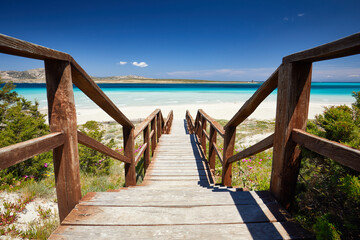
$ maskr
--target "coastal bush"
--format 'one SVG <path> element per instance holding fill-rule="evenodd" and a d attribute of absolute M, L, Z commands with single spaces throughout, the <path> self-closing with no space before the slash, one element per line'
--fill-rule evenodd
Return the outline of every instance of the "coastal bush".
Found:
<path fill-rule="evenodd" d="M 39 105 L 38 102 L 33 103 L 18 95 L 18 93 L 14 91 L 15 87 L 12 83 L 8 83 L 4 84 L 0 79 L 0 147 L 3 147 L 42 136 L 49 133 L 49 128 L 45 121 L 45 115 L 41 114 L 38 109 Z M 48 174 L 52 161 L 52 152 L 44 153 L 25 161 L 0 171 L 0 179 L 3 185 L 9 184 L 11 185 L 24 179 L 33 178 L 37 180 L 42 178 Z"/>
<path fill-rule="evenodd" d="M 97 151 L 87 147 L 79 144 L 79 150 L 80 170 L 85 173 L 100 174 L 109 174 L 110 168 L 113 163 L 111 158 Z M 105 131 L 101 129 L 101 124 L 95 121 L 88 121 L 83 125 L 78 128 L 83 133 L 96 140 L 102 142 L 104 137 Z M 111 139 L 106 145 L 110 148 L 114 146 L 114 139 Z"/>
<path fill-rule="evenodd" d="M 360 231 L 358 224 L 360 221 L 360 188 L 359 173 L 336 162 L 328 158 L 321 156 L 306 149 L 302 149 L 302 155 L 301 166 L 297 188 L 297 193 L 294 206 L 292 210 L 296 217 L 307 229 L 315 231 L 316 235 L 318 239 L 341 239 L 358 239 L 360 236 Z M 360 92 L 354 92 L 355 101 L 351 107 L 343 105 L 327 107 L 322 114 L 317 115 L 315 120 L 309 121 L 307 127 L 307 131 L 313 134 L 348 145 L 353 148 L 360 149 L 360 107 Z"/>

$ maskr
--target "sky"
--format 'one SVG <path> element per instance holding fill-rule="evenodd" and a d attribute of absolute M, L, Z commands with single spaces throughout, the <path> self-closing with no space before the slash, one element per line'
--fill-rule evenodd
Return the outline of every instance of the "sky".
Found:
<path fill-rule="evenodd" d="M 281 63 L 284 56 L 342 38 L 360 31 L 360 0 L 277 0 L 269 1 L 247 0 L 166 0 L 74 1 L 40 1 L 2 0 L 0 15 L 0 33 L 68 53 L 92 76 L 100 77 L 126 75 L 136 75 L 153 78 L 193 79 L 229 81 L 265 81 Z M 313 70 L 313 81 L 353 81 L 360 82 L 360 55 L 339 59 L 314 63 Z M 0 70 L 25 70 L 44 67 L 42 61 L 16 57 L 0 53 Z"/>

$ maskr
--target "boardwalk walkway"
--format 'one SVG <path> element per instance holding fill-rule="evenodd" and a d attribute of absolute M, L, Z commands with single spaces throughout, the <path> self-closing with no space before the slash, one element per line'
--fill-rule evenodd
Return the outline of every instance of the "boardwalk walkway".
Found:
<path fill-rule="evenodd" d="M 303 238 L 303 230 L 287 220 L 287 213 L 275 201 L 268 192 L 248 192 L 236 191 L 236 189 L 214 186 L 211 175 L 194 136 L 187 134 L 184 119 L 174 119 L 171 135 L 162 135 L 154 158 L 148 170 L 144 183 L 140 186 L 123 189 L 117 192 L 88 193 L 62 223 L 49 239 L 294 239 Z"/>

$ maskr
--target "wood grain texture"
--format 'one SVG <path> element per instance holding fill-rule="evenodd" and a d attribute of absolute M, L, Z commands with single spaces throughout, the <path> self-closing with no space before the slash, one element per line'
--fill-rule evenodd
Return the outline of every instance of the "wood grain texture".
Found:
<path fill-rule="evenodd" d="M 73 68 L 72 75 L 73 83 L 83 92 L 94 102 L 110 116 L 116 121 L 123 126 L 134 127 L 132 123 L 117 107 L 106 95 L 100 88 L 82 68 L 78 65 L 76 61 L 72 59 L 72 64 Z"/>
<path fill-rule="evenodd" d="M 135 128 L 134 133 L 135 138 L 147 127 L 160 111 L 160 109 L 156 109 Z"/>
<path fill-rule="evenodd" d="M 113 158 L 120 161 L 127 163 L 131 163 L 131 160 L 128 158 L 115 151 L 103 144 L 94 139 L 79 131 L 77 132 L 78 136 L 78 142 L 81 144 L 100 152 Z"/>
<path fill-rule="evenodd" d="M 271 135 L 259 142 L 246 149 L 243 150 L 235 155 L 234 155 L 228 159 L 228 163 L 232 163 L 238 161 L 242 159 L 256 154 L 272 147 L 273 145 L 274 138 L 274 134 Z"/>
<path fill-rule="evenodd" d="M 63 145 L 54 149 L 53 154 L 54 170 L 60 221 L 66 217 L 79 201 L 81 196 L 78 149 L 77 128 L 76 111 L 75 107 L 73 89 L 71 73 L 72 69 L 70 63 L 56 60 L 45 60 L 45 68 L 47 91 L 50 132 L 63 132 L 65 141 Z"/>
<path fill-rule="evenodd" d="M 357 33 L 346 37 L 326 44 L 310 49 L 287 56 L 283 58 L 283 62 L 286 63 L 301 61 L 302 62 L 312 62 L 343 57 L 358 54 L 360 53 L 360 33 Z"/>
<path fill-rule="evenodd" d="M 129 158 L 131 161 L 131 163 L 125 163 L 125 186 L 127 187 L 131 186 L 135 186 L 136 184 L 135 155 L 134 150 L 135 152 L 134 141 L 134 128 L 130 127 L 125 127 L 124 125 L 123 130 L 123 136 L 124 152 L 125 156 Z"/>
<path fill-rule="evenodd" d="M 250 116 L 263 101 L 269 95 L 275 90 L 278 84 L 278 76 L 279 68 L 282 66 L 280 65 L 276 70 L 257 90 L 245 103 L 241 108 L 234 116 L 225 126 L 224 129 L 225 129 L 230 126 L 237 126 Z"/>
<path fill-rule="evenodd" d="M 190 134 L 194 134 L 195 132 L 195 124 L 194 120 L 189 111 L 188 109 L 186 112 L 186 117 L 188 130 Z"/>
<path fill-rule="evenodd" d="M 210 124 L 210 125 L 214 127 L 217 132 L 223 137 L 224 137 L 225 132 L 223 127 L 214 119 L 207 114 L 201 109 L 198 110 L 198 111 L 202 117 L 204 117 Z"/>
<path fill-rule="evenodd" d="M 213 144 L 214 149 L 221 163 L 223 164 L 223 156 L 215 144 Z"/>
<path fill-rule="evenodd" d="M 330 158 L 343 165 L 357 171 L 360 171 L 360 150 L 354 149 L 345 145 L 323 138 L 316 136 L 306 132 L 299 129 L 293 129 L 291 136 L 292 140 L 298 144 L 305 147 L 310 150 L 326 157 Z"/>
<path fill-rule="evenodd" d="M 225 130 L 223 154 L 222 173 L 222 184 L 226 186 L 231 186 L 232 184 L 232 164 L 228 162 L 228 159 L 232 156 L 233 156 L 235 141 L 236 131 L 236 127 L 230 126 L 228 126 Z"/>
<path fill-rule="evenodd" d="M 211 170 L 215 170 L 216 151 L 217 133 L 217 132 L 213 126 L 210 126 L 210 130 L 209 147 L 209 152 L 208 159 L 209 165 Z"/>
<path fill-rule="evenodd" d="M 209 138 L 206 132 L 207 122 L 206 118 L 201 115 L 201 135 L 199 136 L 200 138 L 200 142 L 203 149 L 203 152 L 205 156 L 207 155 L 206 142 L 208 138 L 209 140 Z"/>
<path fill-rule="evenodd" d="M 168 134 L 170 133 L 172 125 L 173 119 L 173 110 L 171 110 L 168 115 L 166 121 L 164 125 L 164 128 L 163 133 Z"/>
<path fill-rule="evenodd" d="M 294 197 L 296 184 L 300 165 L 300 149 L 296 148 L 296 144 L 290 137 L 293 128 L 305 130 L 307 120 L 309 105 L 311 83 L 312 63 L 284 63 L 280 69 L 279 74 L 279 78 L 277 102 L 276 119 L 274 141 L 272 170 L 270 188 L 271 192 L 280 203 L 287 208 L 290 207 L 290 203 Z"/>
<path fill-rule="evenodd" d="M 16 164 L 24 161 L 37 155 L 48 151 L 60 146 L 64 144 L 65 138 L 63 132 L 55 132 L 50 134 L 19 143 L 4 147 L 0 149 L 0 170 L 5 169 Z"/>
<path fill-rule="evenodd" d="M 44 60 L 51 59 L 56 60 L 71 61 L 71 57 L 69 54 L 58 51 L 28 42 L 11 37 L 1 34 L 0 35 L 0 52 L 2 53 L 35 59 Z"/>
<path fill-rule="evenodd" d="M 150 133 L 151 137 L 150 136 L 151 140 L 151 147 L 152 157 L 154 154 L 154 152 L 157 145 L 157 141 L 156 124 L 156 118 L 154 118 L 151 122 L 151 135 Z"/>
<path fill-rule="evenodd" d="M 142 147 L 140 149 L 135 158 L 135 165 L 137 165 L 137 164 L 140 160 L 142 156 L 147 148 L 148 144 L 146 143 L 144 143 Z"/>
<path fill-rule="evenodd" d="M 150 137 L 151 139 L 150 133 L 150 129 L 149 125 L 144 129 L 143 134 L 144 144 L 146 144 L 146 149 L 144 151 L 144 169 L 145 175 L 150 164 Z"/>

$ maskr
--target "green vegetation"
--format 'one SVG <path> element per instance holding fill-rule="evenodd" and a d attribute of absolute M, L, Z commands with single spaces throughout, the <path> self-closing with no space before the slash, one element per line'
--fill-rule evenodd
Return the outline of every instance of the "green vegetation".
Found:
<path fill-rule="evenodd" d="M 0 91 L 0 147 L 2 147 L 21 142 L 44 135 L 49 133 L 49 127 L 45 122 L 44 115 L 39 112 L 37 102 L 33 103 L 18 95 L 14 90 L 15 86 L 11 82 L 3 85 Z M 34 178 L 38 180 L 42 179 L 51 172 L 52 153 L 48 152 L 39 155 L 29 160 L 0 171 L 0 179 L 1 183 L 0 190 L 9 187 L 19 186 L 23 180 Z M 3 83 L 0 79 L 0 85 Z"/>
<path fill-rule="evenodd" d="M 332 160 L 303 149 L 302 154 L 301 167 L 298 181 L 296 197 L 292 211 L 298 221 L 306 228 L 315 232 L 318 239 L 358 239 L 360 235 L 360 230 L 359 226 L 360 218 L 360 186 L 359 173 L 353 170 L 339 164 Z M 344 106 L 333 106 L 325 108 L 324 113 L 319 115 L 313 120 L 308 122 L 307 131 L 313 134 L 348 145 L 356 149 L 360 149 L 360 92 L 352 93 L 355 98 L 355 102 L 352 107 Z"/>

